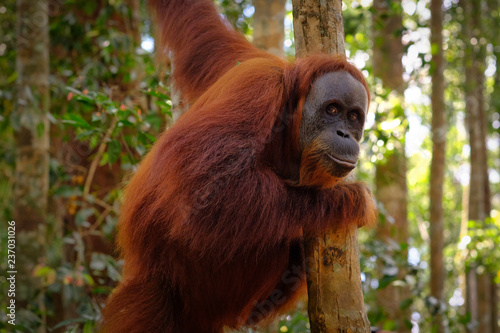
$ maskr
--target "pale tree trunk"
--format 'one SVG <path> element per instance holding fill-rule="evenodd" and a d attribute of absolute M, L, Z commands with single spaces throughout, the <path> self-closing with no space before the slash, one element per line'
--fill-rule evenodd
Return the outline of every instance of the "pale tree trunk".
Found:
<path fill-rule="evenodd" d="M 384 206 L 386 214 L 390 216 L 387 220 L 377 224 L 377 238 L 387 242 L 395 241 L 399 244 L 408 244 L 407 196 L 406 161 L 404 141 L 404 132 L 395 137 L 390 139 L 394 144 L 394 150 L 385 152 L 383 161 L 376 164 L 376 190 L 375 194 L 378 202 Z M 396 108 L 403 108 L 405 84 L 403 78 L 402 56 L 404 51 L 401 39 L 402 23 L 402 11 L 401 0 L 390 1 L 391 8 L 387 0 L 373 0 L 373 62 L 374 74 L 382 79 L 384 87 L 391 90 L 397 103 Z M 394 321 L 398 332 L 409 332 L 409 311 L 400 308 L 401 302 L 409 297 L 409 291 L 407 287 L 401 286 L 395 286 L 391 284 L 377 292 L 377 304 L 384 312 L 386 319 Z M 398 278 L 404 278 L 406 272 L 400 269 L 398 273 Z M 400 113 L 399 118 L 404 124 L 404 114 Z"/>
<path fill-rule="evenodd" d="M 432 317 L 434 330 L 438 333 L 442 333 L 447 332 L 447 325 L 443 322 L 442 309 L 444 309 L 444 288 L 445 272 L 443 259 L 444 237 L 443 186 L 444 181 L 447 123 L 444 96 L 445 83 L 444 76 L 443 41 L 442 34 L 443 17 L 442 0 L 431 0 L 431 20 L 430 25 L 431 31 L 432 69 L 432 91 L 431 95 L 432 107 L 432 142 L 433 146 L 430 173 L 430 237 L 431 277 L 430 282 L 431 294 L 438 302 L 438 307 Z"/>
<path fill-rule="evenodd" d="M 482 31 L 482 21 L 484 17 L 482 13 L 482 7 L 483 1 L 461 1 L 464 11 L 464 32 L 467 45 L 465 49 L 465 76 L 466 120 L 470 143 L 470 178 L 469 201 L 469 220 L 484 222 L 490 212 L 490 196 L 487 163 L 487 155 L 486 138 L 487 134 L 485 105 L 484 101 L 485 69 L 485 45 L 481 43 Z M 470 333 L 493 333 L 493 312 L 491 292 L 492 288 L 492 277 L 490 272 L 483 268 L 479 273 L 476 265 L 472 264 L 468 269 L 466 289 L 467 287 L 467 310 L 471 315 L 472 321 L 478 323 L 477 327 L 467 328 Z"/>
<path fill-rule="evenodd" d="M 305 238 L 305 247 L 308 295 L 308 310 L 310 321 L 311 333 L 370 332 L 370 324 L 367 318 L 361 284 L 360 274 L 359 249 L 357 230 L 357 226 L 351 225 L 344 228 L 333 228 L 327 233 L 316 238 Z M 326 258 L 334 258 L 333 262 L 324 259 Z"/>
<path fill-rule="evenodd" d="M 322 235 L 314 235 L 305 239 L 305 251 L 307 267 L 308 308 L 312 333 L 355 332 L 370 332 L 370 326 L 366 314 L 360 279 L 359 247 L 356 224 L 343 228 L 333 228 Z M 345 50 L 341 0 L 321 2 L 314 0 L 293 0 L 293 9 L 296 53 L 299 58 L 312 53 L 344 54 Z M 324 257 L 335 258 L 333 263 L 325 264 Z"/>
<path fill-rule="evenodd" d="M 17 0 L 17 57 L 16 61 L 17 79 L 17 107 L 15 111 L 13 125 L 15 131 L 17 152 L 14 191 L 14 217 L 16 224 L 17 293 L 16 297 L 19 305 L 24 306 L 37 300 L 37 292 L 41 287 L 41 281 L 33 276 L 33 269 L 38 263 L 38 259 L 44 257 L 49 180 L 49 124 L 47 115 L 49 108 L 49 41 L 48 30 L 49 26 L 48 5 L 46 0 Z M 44 311 L 42 300 L 37 302 Z M 40 331 L 44 331 L 44 327 L 40 327 Z"/>
<path fill-rule="evenodd" d="M 284 57 L 284 51 L 283 47 L 284 39 L 284 30 L 285 8 L 286 0 L 252 0 L 255 10 L 253 17 L 253 24 L 254 28 L 253 33 L 253 42 L 257 47 L 280 57 Z"/>
<path fill-rule="evenodd" d="M 296 53 L 297 58 L 304 57 L 309 54 L 319 53 L 334 54 L 338 53 L 343 54 L 345 53 L 343 20 L 342 15 L 342 2 L 337 0 L 324 1 L 302 0 L 292 0 L 294 22 L 293 22 Z"/>

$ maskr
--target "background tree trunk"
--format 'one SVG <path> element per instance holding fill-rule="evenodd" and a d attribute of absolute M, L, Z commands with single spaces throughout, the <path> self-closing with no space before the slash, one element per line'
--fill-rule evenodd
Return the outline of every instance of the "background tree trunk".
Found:
<path fill-rule="evenodd" d="M 402 124 L 405 124 L 404 105 L 404 97 L 405 83 L 402 76 L 403 72 L 402 57 L 404 51 L 401 39 L 403 27 L 402 22 L 402 11 L 401 0 L 388 1 L 384 0 L 373 0 L 373 64 L 374 74 L 382 79 L 384 87 L 393 91 L 397 105 L 393 105 L 395 117 L 400 119 Z M 377 238 L 390 243 L 392 240 L 401 245 L 408 245 L 407 195 L 406 162 L 404 138 L 404 133 L 393 134 L 390 139 L 394 144 L 394 150 L 386 150 L 383 161 L 376 164 L 376 189 L 375 194 L 377 201 L 383 205 L 386 213 L 390 218 L 377 224 Z M 407 287 L 391 285 L 377 292 L 377 302 L 381 309 L 385 310 L 385 318 L 395 323 L 398 332 L 409 332 L 409 311 L 400 308 L 402 301 L 409 297 L 409 291 Z M 401 268 L 396 276 L 400 279 L 404 279 L 405 273 Z M 378 325 L 384 326 L 382 322 Z"/>
<path fill-rule="evenodd" d="M 308 308 L 312 333 L 341 332 L 370 332 L 370 325 L 366 314 L 361 285 L 359 258 L 359 247 L 357 235 L 357 226 L 353 225 L 344 228 L 333 228 L 322 235 L 305 235 L 305 249 L 308 292 Z M 333 54 L 337 53 L 344 54 L 345 52 L 342 12 L 342 2 L 338 0 L 325 2 L 319 2 L 315 0 L 293 0 L 293 7 L 296 54 L 299 58 L 317 52 Z M 334 258 L 333 262 L 323 258 Z"/>
<path fill-rule="evenodd" d="M 296 0 L 292 0 L 294 22 L 293 22 L 296 53 L 296 57 L 300 58 L 310 54 L 319 53 L 334 54 L 338 53 L 345 54 L 344 31 L 342 13 L 342 2 L 337 0 L 328 1 Z"/>
<path fill-rule="evenodd" d="M 14 193 L 14 218 L 16 222 L 16 251 L 17 266 L 11 270 L 18 270 L 17 281 L 17 295 L 18 307 L 32 305 L 37 298 L 37 292 L 41 285 L 41 281 L 33 276 L 33 270 L 45 253 L 45 243 L 49 180 L 49 124 L 47 116 L 49 109 L 50 98 L 49 89 L 49 27 L 48 4 L 46 0 L 17 0 L 17 57 L 16 61 L 17 79 L 17 110 L 15 110 L 13 125 L 15 130 L 17 154 L 16 163 Z M 40 299 L 40 307 L 44 310 Z M 43 324 L 40 331 L 44 331 Z"/>
<path fill-rule="evenodd" d="M 431 294 L 439 303 L 437 313 L 433 313 L 433 326 L 436 333 L 444 333 L 447 329 L 443 321 L 443 317 L 441 313 L 444 300 L 444 286 L 445 272 L 443 259 L 444 237 L 443 185 L 444 181 L 447 123 L 444 95 L 445 84 L 444 75 L 443 42 L 442 34 L 443 24 L 443 5 L 442 0 L 431 0 L 431 20 L 430 24 L 431 32 L 431 40 L 432 60 L 431 64 L 432 72 L 432 91 L 431 95 L 432 109 L 432 141 L 433 147 L 430 174 L 430 235 L 431 277 L 430 282 Z"/>
<path fill-rule="evenodd" d="M 483 1 L 462 1 L 461 4 L 464 11 L 465 57 L 465 83 L 466 121 L 470 143 L 470 164 L 469 215 L 469 219 L 483 224 L 491 211 L 488 171 L 486 139 L 487 133 L 485 103 L 484 98 L 485 72 L 485 59 L 486 53 L 485 44 L 482 40 Z M 471 264 L 467 269 L 467 302 L 466 307 L 471 316 L 473 323 L 477 322 L 477 327 L 469 326 L 468 331 L 472 333 L 491 333 L 493 325 L 492 319 L 493 311 L 491 294 L 492 288 L 492 275 L 485 267 L 479 267 L 475 264 Z"/>
<path fill-rule="evenodd" d="M 284 30 L 285 8 L 286 0 L 252 0 L 255 10 L 253 18 L 253 24 L 254 28 L 253 33 L 253 42 L 257 47 L 280 57 L 284 57 L 284 51 L 283 47 L 284 39 Z"/>

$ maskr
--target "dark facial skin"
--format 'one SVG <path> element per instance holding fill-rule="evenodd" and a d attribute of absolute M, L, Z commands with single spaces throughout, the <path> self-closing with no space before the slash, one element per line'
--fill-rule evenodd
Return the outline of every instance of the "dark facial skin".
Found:
<path fill-rule="evenodd" d="M 302 121 L 300 129 L 300 145 L 302 152 L 312 149 L 320 164 L 333 176 L 339 178 L 345 177 L 355 168 L 359 155 L 359 142 L 362 138 L 368 103 L 367 93 L 363 85 L 350 74 L 344 71 L 326 73 L 316 80 L 306 98 L 303 108 Z"/>

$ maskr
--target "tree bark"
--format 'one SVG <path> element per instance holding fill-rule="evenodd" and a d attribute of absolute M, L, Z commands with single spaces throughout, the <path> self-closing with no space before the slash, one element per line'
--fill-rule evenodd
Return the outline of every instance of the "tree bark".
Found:
<path fill-rule="evenodd" d="M 489 215 L 490 207 L 490 199 L 487 169 L 486 128 L 486 118 L 484 100 L 484 89 L 485 79 L 484 75 L 485 65 L 485 46 L 480 43 L 481 36 L 479 32 L 482 26 L 481 21 L 481 6 L 480 1 L 463 1 L 465 16 L 465 39 L 469 44 L 465 49 L 465 75 L 466 120 L 471 148 L 471 171 L 469 201 L 469 219 L 482 221 Z"/>
<path fill-rule="evenodd" d="M 404 51 L 403 45 L 401 40 L 403 27 L 402 20 L 402 11 L 401 0 L 385 1 L 387 0 L 374 0 L 372 21 L 373 25 L 373 58 L 374 68 L 373 66 L 374 75 L 382 79 L 384 86 L 397 92 L 403 95 L 405 88 L 405 84 L 403 78 L 403 67 L 401 62 Z M 390 2 L 391 8 L 389 6 Z"/>
<path fill-rule="evenodd" d="M 444 76 L 443 41 L 442 35 L 443 21 L 443 17 L 442 0 L 431 0 L 431 20 L 430 24 L 431 32 L 431 44 L 432 60 L 431 64 L 432 72 L 432 91 L 431 95 L 432 109 L 432 142 L 433 146 L 430 173 L 430 234 L 431 278 L 430 284 L 431 290 L 431 295 L 438 301 L 439 305 L 437 312 L 433 317 L 433 326 L 436 333 L 443 333 L 448 330 L 444 323 L 442 313 L 442 305 L 444 302 L 444 288 L 445 272 L 443 258 L 444 236 L 443 187 L 444 179 L 447 124 L 444 96 L 445 83 Z"/>
<path fill-rule="evenodd" d="M 296 56 L 299 58 L 304 57 L 309 54 L 319 53 L 336 54 L 336 53 L 345 54 L 344 30 L 342 12 L 342 2 L 337 0 L 322 1 L 302 0 L 292 0 L 294 23 L 293 21 Z"/>
<path fill-rule="evenodd" d="M 491 282 L 490 280 L 491 289 L 490 293 L 491 295 L 491 322 L 492 328 L 491 333 L 496 333 L 500 332 L 500 326 L 498 323 L 498 306 L 499 302 L 498 293 L 498 286 L 496 282 L 495 281 L 495 276 L 493 275 L 494 276 L 490 276 Z"/>
<path fill-rule="evenodd" d="M 485 44 L 481 40 L 483 36 L 483 1 L 462 1 L 460 1 L 464 11 L 464 30 L 465 40 L 468 45 L 465 49 L 465 85 L 466 121 L 470 143 L 470 164 L 469 215 L 469 220 L 483 223 L 490 213 L 491 208 L 488 172 L 488 160 L 486 142 L 487 133 L 486 114 L 484 97 L 485 75 L 485 57 L 486 53 Z M 493 333 L 493 311 L 491 295 L 492 285 L 491 273 L 485 267 L 478 273 L 479 265 L 473 264 L 468 268 L 467 299 L 466 307 L 471 316 L 471 320 L 479 325 L 467 327 L 469 333 Z M 470 282 L 475 281 L 476 286 Z"/>
<path fill-rule="evenodd" d="M 17 0 L 17 56 L 16 60 L 17 80 L 17 106 L 12 123 L 15 131 L 17 152 L 16 163 L 14 193 L 14 217 L 16 224 L 16 244 L 17 266 L 14 270 L 18 271 L 17 280 L 17 300 L 20 307 L 36 301 L 41 282 L 38 278 L 33 277 L 33 270 L 45 253 L 45 240 L 49 182 L 49 124 L 47 116 L 50 102 L 49 81 L 49 30 L 48 4 L 46 0 Z M 39 303 L 43 310 L 43 304 L 40 299 Z M 44 331 L 43 324 L 39 331 Z"/>
<path fill-rule="evenodd" d="M 353 332 L 370 332 L 370 325 L 366 314 L 361 285 L 359 254 L 359 247 L 357 235 L 357 226 L 353 225 L 343 228 L 333 228 L 322 235 L 305 236 L 305 253 L 307 266 L 308 308 L 312 333 Z M 314 53 L 345 54 L 344 36 L 341 1 L 293 0 L 293 7 L 296 54 L 298 58 Z"/>
<path fill-rule="evenodd" d="M 305 244 L 307 271 L 308 299 L 308 309 L 312 333 L 351 332 L 369 332 L 370 324 L 366 314 L 360 278 L 359 249 L 356 226 L 352 225 L 345 228 L 339 228 L 333 229 L 328 233 L 316 238 L 307 238 Z"/>
<path fill-rule="evenodd" d="M 280 57 L 284 57 L 284 51 L 283 47 L 284 39 L 284 30 L 285 8 L 286 0 L 253 0 L 253 3 L 255 10 L 253 17 L 253 43 L 259 48 Z"/>
<path fill-rule="evenodd" d="M 385 242 L 395 241 L 399 244 L 408 244 L 407 195 L 406 164 L 404 133 L 399 133 L 399 136 L 392 137 L 390 141 L 394 143 L 394 150 L 386 150 L 383 161 L 376 164 L 376 189 L 375 194 L 377 201 L 383 205 L 389 220 L 377 224 L 377 237 Z M 400 103 L 396 107 L 404 109 L 404 97 L 405 83 L 402 76 L 403 72 L 402 57 L 404 50 L 401 38 L 403 28 L 402 21 L 402 9 L 401 0 L 396 0 L 389 2 L 385 0 L 373 0 L 373 62 L 374 74 L 382 79 L 384 87 L 391 90 L 395 93 L 395 99 Z M 395 286 L 391 284 L 377 292 L 377 303 L 384 312 L 386 319 L 393 321 L 398 332 L 409 332 L 409 311 L 400 308 L 400 303 L 409 297 L 409 291 L 407 287 L 401 286 Z M 394 113 L 404 123 L 405 114 L 401 111 Z M 400 279 L 404 279 L 406 272 L 400 269 L 397 276 Z M 384 323 L 378 323 L 381 327 Z"/>
<path fill-rule="evenodd" d="M 478 315 L 478 305 L 477 307 L 478 301 L 477 292 L 478 288 L 477 275 L 475 269 L 476 269 L 474 265 L 470 265 L 469 267 L 466 267 L 466 307 L 471 319 L 472 323 L 475 324 L 477 323 Z M 479 333 L 476 327 L 472 327 L 468 324 L 467 329 L 467 333 Z"/>

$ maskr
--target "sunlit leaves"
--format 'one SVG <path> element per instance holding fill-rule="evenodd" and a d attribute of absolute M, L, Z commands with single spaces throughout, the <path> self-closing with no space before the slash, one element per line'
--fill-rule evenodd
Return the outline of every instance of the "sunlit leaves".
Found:
<path fill-rule="evenodd" d="M 500 265 L 498 261 L 497 247 L 500 242 L 500 227 L 493 218 L 488 218 L 484 221 L 468 221 L 468 237 L 464 242 L 466 245 L 468 264 L 483 266 L 489 270 L 487 271 L 500 271 Z"/>

